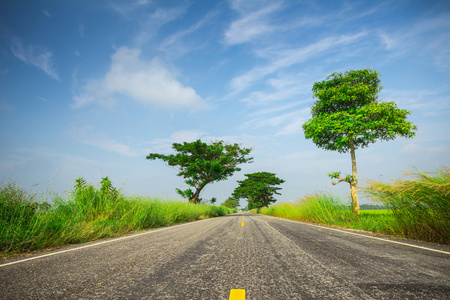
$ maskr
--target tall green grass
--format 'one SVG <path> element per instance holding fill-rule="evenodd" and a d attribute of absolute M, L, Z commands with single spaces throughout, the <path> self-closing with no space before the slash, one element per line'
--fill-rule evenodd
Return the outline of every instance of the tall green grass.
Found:
<path fill-rule="evenodd" d="M 278 217 L 301 221 L 358 229 L 376 232 L 393 234 L 393 230 L 390 226 L 392 219 L 392 214 L 387 211 L 379 212 L 375 214 L 371 211 L 361 211 L 360 216 L 355 216 L 352 212 L 350 206 L 346 205 L 335 196 L 323 193 L 315 193 L 317 194 L 308 195 L 301 199 L 295 202 L 275 204 L 269 208 L 261 208 L 260 213 Z"/>
<path fill-rule="evenodd" d="M 359 216 L 352 214 L 350 208 L 334 196 L 321 193 L 312 195 L 308 195 L 294 203 L 283 203 L 261 209 L 260 213 L 290 219 L 344 227 L 358 229 L 427 241 L 450 244 L 450 172 L 448 168 L 434 172 L 424 172 L 406 173 L 405 178 L 386 183 L 375 181 L 369 181 L 368 185 L 360 188 L 367 197 L 389 208 L 385 210 L 377 210 L 361 211 Z"/>
<path fill-rule="evenodd" d="M 4 184 L 0 185 L 0 254 L 8 254 L 22 252 L 42 248 L 89 241 L 107 237 L 117 236 L 134 231 L 171 225 L 206 218 L 220 216 L 235 212 L 235 210 L 226 207 L 165 200 L 154 198 L 134 196 L 124 196 L 122 192 L 114 188 L 110 180 L 105 176 L 98 188 L 91 185 L 81 178 L 77 179 L 73 192 L 66 197 L 54 196 L 53 205 L 38 202 L 36 195 L 25 192 L 13 183 Z"/>
<path fill-rule="evenodd" d="M 392 212 L 395 219 L 395 227 L 398 234 L 404 236 L 425 240 L 449 244 L 450 242 L 450 170 L 448 168 L 430 172 L 424 172 L 418 171 L 405 173 L 403 178 L 386 183 L 377 181 L 369 181 L 367 186 L 362 189 L 365 195 L 376 201 L 384 203 Z"/>

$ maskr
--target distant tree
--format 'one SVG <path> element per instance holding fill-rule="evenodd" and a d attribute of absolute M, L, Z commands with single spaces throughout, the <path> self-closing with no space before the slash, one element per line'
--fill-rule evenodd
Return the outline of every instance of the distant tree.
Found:
<path fill-rule="evenodd" d="M 184 191 L 176 189 L 179 194 L 190 202 L 195 203 L 200 203 L 201 199 L 199 196 L 201 191 L 207 184 L 212 182 L 226 180 L 236 172 L 242 170 L 236 166 L 240 164 L 252 162 L 253 158 L 248 156 L 252 149 L 242 148 L 237 144 L 226 144 L 222 141 L 215 142 L 207 144 L 198 139 L 197 141 L 189 143 L 185 142 L 183 144 L 173 143 L 172 147 L 178 154 L 165 155 L 155 153 L 151 153 L 145 158 L 151 160 L 160 159 L 168 163 L 169 166 L 178 166 L 180 171 L 177 175 L 186 178 L 185 183 L 194 188 L 195 192 L 190 188 Z"/>
<path fill-rule="evenodd" d="M 382 102 L 378 100 L 378 94 L 382 88 L 380 84 L 379 74 L 376 70 L 367 69 L 363 70 L 353 70 L 343 73 L 332 73 L 326 80 L 313 84 L 313 97 L 319 99 L 312 105 L 311 112 L 312 118 L 302 125 L 306 139 L 311 139 L 317 146 L 326 150 L 337 151 L 341 153 L 350 152 L 352 164 L 352 175 L 340 176 L 340 172 L 332 172 L 328 174 L 331 179 L 339 180 L 331 184 L 335 185 L 340 182 L 346 182 L 350 184 L 353 212 L 359 215 L 359 208 L 357 190 L 357 172 L 355 150 L 360 147 L 364 148 L 378 140 L 392 140 L 399 136 L 411 138 L 415 135 L 416 126 L 405 119 L 411 111 L 399 109 L 394 102 Z"/>
<path fill-rule="evenodd" d="M 226 207 L 238 209 L 237 208 L 240 206 L 239 199 L 237 199 L 233 197 L 230 197 L 224 201 L 221 205 Z"/>
<path fill-rule="evenodd" d="M 214 196 L 211 200 L 210 199 L 211 204 L 215 204 L 217 200 Z"/>
<path fill-rule="evenodd" d="M 245 198 L 249 202 L 248 209 L 257 208 L 268 206 L 272 203 L 276 202 L 276 199 L 272 196 L 275 194 L 281 195 L 277 192 L 282 188 L 274 187 L 286 181 L 277 177 L 276 178 L 276 174 L 267 172 L 256 172 L 258 173 L 246 174 L 244 175 L 248 178 L 242 181 L 238 181 L 239 185 L 233 192 L 232 196 L 237 199 Z"/>

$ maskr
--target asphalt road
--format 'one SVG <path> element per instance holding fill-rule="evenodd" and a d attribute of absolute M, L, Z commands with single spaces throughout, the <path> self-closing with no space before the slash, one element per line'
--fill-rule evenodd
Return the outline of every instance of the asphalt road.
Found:
<path fill-rule="evenodd" d="M 48 252 L 6 260 L 0 262 L 0 299 L 229 299 L 232 289 L 245 289 L 246 299 L 450 299 L 450 246 L 427 245 L 399 240 L 391 242 L 378 239 L 353 231 L 348 231 L 251 214 L 237 214 L 223 217 L 193 222 L 166 228 L 153 230 L 125 237 L 68 247 Z"/>

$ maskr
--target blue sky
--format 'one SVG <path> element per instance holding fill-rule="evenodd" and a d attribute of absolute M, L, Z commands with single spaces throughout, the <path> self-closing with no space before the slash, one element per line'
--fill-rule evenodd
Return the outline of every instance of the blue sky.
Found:
<path fill-rule="evenodd" d="M 450 6 L 447 1 L 263 1 L 241 0 L 219 1 L 159 1 L 145 0 L 127 1 L 101 0 L 97 1 L 16 0 L 0 2 L 0 178 L 3 182 L 12 180 L 27 190 L 64 192 L 71 190 L 74 180 L 81 176 L 96 185 L 105 175 L 126 193 L 175 198 L 175 188 L 186 188 L 176 170 L 159 161 L 146 161 L 145 156 L 152 152 L 170 154 L 172 143 L 201 139 L 207 142 L 218 140 L 253 148 L 254 163 L 242 166 L 242 170 L 227 181 L 210 184 L 201 195 L 203 199 L 217 198 L 219 203 L 228 198 L 245 173 L 262 171 L 273 172 L 285 180 L 278 202 L 293 200 L 315 191 L 330 191 L 347 197 L 349 185 L 331 186 L 327 173 L 331 171 L 351 172 L 350 154 L 325 151 L 304 138 L 301 125 L 310 118 L 310 107 L 313 102 L 311 89 L 314 82 L 324 80 L 329 74 L 354 69 L 373 68 L 381 74 L 382 91 L 379 97 L 384 101 L 395 101 L 400 108 L 412 111 L 409 117 L 419 128 L 415 138 L 376 143 L 356 152 L 359 179 L 387 180 L 401 176 L 403 171 L 412 169 L 431 170 L 450 165 Z"/>

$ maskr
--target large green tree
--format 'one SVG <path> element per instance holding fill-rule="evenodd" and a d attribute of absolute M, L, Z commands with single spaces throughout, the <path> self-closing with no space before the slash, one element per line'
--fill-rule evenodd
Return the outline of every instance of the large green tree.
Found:
<path fill-rule="evenodd" d="M 179 167 L 180 171 L 177 175 L 185 178 L 185 183 L 195 189 L 195 192 L 190 188 L 183 191 L 177 188 L 177 192 L 183 197 L 188 198 L 189 202 L 196 203 L 201 202 L 200 193 L 207 184 L 212 182 L 226 180 L 235 172 L 241 170 L 237 165 L 252 162 L 253 158 L 248 156 L 252 149 L 246 148 L 242 148 L 237 144 L 226 144 L 222 141 L 214 142 L 210 144 L 205 143 L 200 140 L 190 143 L 184 142 L 183 144 L 177 143 L 173 143 L 172 148 L 178 153 L 168 155 L 151 153 L 145 158 L 151 160 L 160 159 L 168 163 L 169 166 L 175 166 Z"/>
<path fill-rule="evenodd" d="M 410 111 L 401 109 L 393 102 L 383 102 L 378 99 L 378 94 L 382 88 L 380 84 L 379 73 L 371 68 L 362 70 L 353 70 L 342 73 L 333 73 L 324 80 L 313 85 L 313 97 L 317 99 L 313 104 L 311 110 L 312 118 L 302 125 L 306 139 L 311 139 L 317 146 L 326 150 L 337 151 L 341 153 L 350 152 L 352 164 L 352 175 L 348 175 L 344 178 L 340 176 L 340 172 L 332 172 L 328 174 L 332 179 L 338 179 L 333 185 L 341 182 L 346 182 L 350 184 L 353 212 L 359 215 L 359 208 L 357 190 L 358 179 L 355 152 L 359 147 L 363 148 L 379 140 L 392 140 L 399 136 L 412 138 L 418 128 L 406 119 Z"/>
<path fill-rule="evenodd" d="M 245 175 L 247 178 L 241 181 L 238 181 L 239 185 L 233 192 L 232 197 L 236 199 L 246 198 L 249 203 L 249 208 L 258 208 L 267 206 L 277 200 L 272 196 L 275 194 L 281 195 L 277 192 L 282 188 L 276 187 L 276 186 L 286 182 L 282 179 L 276 177 L 276 174 L 267 172 L 256 172 L 258 173 L 246 174 Z"/>

